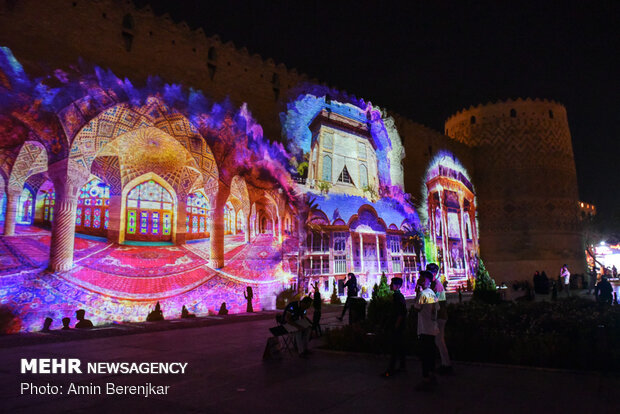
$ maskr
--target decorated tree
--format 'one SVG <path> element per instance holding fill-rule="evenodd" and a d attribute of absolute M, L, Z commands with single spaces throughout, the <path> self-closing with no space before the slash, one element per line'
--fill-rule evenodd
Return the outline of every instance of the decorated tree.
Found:
<path fill-rule="evenodd" d="M 494 280 L 490 276 L 481 258 L 478 258 L 478 265 L 475 277 L 475 283 L 473 297 L 474 299 L 489 303 L 497 303 L 501 300 Z"/>
<path fill-rule="evenodd" d="M 333 304 L 340 304 L 342 303 L 337 291 L 336 281 L 334 279 L 332 294 L 330 299 L 330 303 Z"/>

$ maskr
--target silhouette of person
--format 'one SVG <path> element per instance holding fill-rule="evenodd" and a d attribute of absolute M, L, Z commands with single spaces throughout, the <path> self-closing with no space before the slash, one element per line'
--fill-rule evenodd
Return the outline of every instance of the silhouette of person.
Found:
<path fill-rule="evenodd" d="M 158 301 L 153 311 L 149 313 L 146 319 L 146 321 L 150 322 L 157 321 L 163 321 L 164 319 L 163 313 L 161 309 L 160 304 Z"/>
<path fill-rule="evenodd" d="M 62 330 L 67 330 L 71 329 L 69 325 L 70 325 L 70 320 L 72 320 L 68 317 L 64 317 L 63 319 L 62 317 L 62 322 L 63 326 Z"/>
<path fill-rule="evenodd" d="M 358 293 L 357 279 L 353 273 L 348 273 L 348 279 L 344 286 L 347 290 L 347 298 L 341 316 L 336 319 L 342 321 L 347 310 L 350 306 L 351 298 L 356 297 Z"/>
<path fill-rule="evenodd" d="M 49 332 L 50 330 L 50 326 L 52 325 L 53 319 L 49 317 L 46 317 L 43 325 L 42 332 Z"/>
<path fill-rule="evenodd" d="M 603 276 L 600 282 L 596 285 L 595 290 L 595 294 L 596 300 L 600 303 L 604 303 L 610 305 L 612 304 L 613 296 L 613 289 L 611 285 L 606 276 Z"/>
<path fill-rule="evenodd" d="M 196 315 L 194 314 L 190 314 L 185 305 L 183 305 L 181 314 L 181 318 L 195 318 Z"/>
<path fill-rule="evenodd" d="M 218 315 L 227 315 L 228 313 L 228 309 L 226 308 L 226 304 L 227 303 L 223 302 L 220 307 L 219 312 L 218 310 Z"/>
<path fill-rule="evenodd" d="M 312 332 L 314 332 L 317 337 L 322 335 L 321 327 L 320 322 L 322 311 L 322 299 L 319 290 L 318 285 L 318 281 L 313 285 L 314 292 L 312 305 L 314 310 L 312 324 Z"/>
<path fill-rule="evenodd" d="M 283 318 L 288 327 L 286 326 L 287 331 L 295 334 L 295 341 L 300 357 L 305 358 L 310 354 L 308 347 L 309 338 L 311 330 L 311 324 L 306 315 L 307 309 L 311 306 L 313 301 L 309 296 L 305 296 L 301 301 L 294 301 L 288 304 L 284 311 Z"/>
<path fill-rule="evenodd" d="M 246 312 L 251 313 L 253 313 L 252 298 L 253 300 L 253 291 L 251 286 L 247 286 L 247 292 L 248 293 L 244 292 L 244 297 L 247 301 Z"/>
<path fill-rule="evenodd" d="M 85 318 L 85 310 L 83 309 L 79 309 L 76 313 L 76 318 L 78 321 L 75 326 L 76 329 L 88 329 L 93 328 L 93 324 L 90 320 L 86 319 Z"/>
<path fill-rule="evenodd" d="M 399 367 L 398 371 L 406 371 L 406 356 L 404 339 L 404 335 L 406 324 L 407 309 L 405 299 L 402 293 L 400 292 L 403 282 L 402 278 L 396 277 L 392 277 L 390 285 L 390 289 L 393 293 L 393 304 L 389 328 L 391 332 L 391 355 L 388 368 L 381 376 L 390 377 L 396 372 L 396 362 L 399 361 Z"/>

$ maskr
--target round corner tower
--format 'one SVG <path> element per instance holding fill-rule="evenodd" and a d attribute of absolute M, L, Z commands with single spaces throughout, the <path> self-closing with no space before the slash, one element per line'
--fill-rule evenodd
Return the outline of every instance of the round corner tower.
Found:
<path fill-rule="evenodd" d="M 562 264 L 567 263 L 572 273 L 583 273 L 585 261 L 578 219 L 578 191 L 575 165 L 566 110 L 563 105 L 547 100 L 520 100 L 476 106 L 459 112 L 448 119 L 445 124 L 446 135 L 473 148 L 475 167 L 474 183 L 479 202 L 479 219 L 481 255 L 494 278 L 501 281 L 529 279 L 535 270 L 545 270 L 549 277 L 556 278 Z"/>

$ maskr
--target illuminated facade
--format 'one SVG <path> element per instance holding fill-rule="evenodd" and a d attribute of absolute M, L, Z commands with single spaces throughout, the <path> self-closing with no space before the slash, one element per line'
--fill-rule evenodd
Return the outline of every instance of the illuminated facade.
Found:
<path fill-rule="evenodd" d="M 288 286 L 304 288 L 318 281 L 325 295 L 352 270 L 368 293 L 382 273 L 411 280 L 427 262 L 438 262 L 451 290 L 471 278 L 479 252 L 496 281 L 520 279 L 534 267 L 552 269 L 566 262 L 577 272 L 583 262 L 583 250 L 579 244 L 576 177 L 565 108 L 552 101 L 516 100 L 470 108 L 450 117 L 443 132 L 434 131 L 346 93 L 323 86 L 292 69 L 243 51 L 129 4 L 103 0 L 75 7 L 71 1 L 23 0 L 14 8 L 0 3 L 0 8 L 0 85 L 0 220 L 4 233 L 0 241 L 0 300 L 21 316 L 23 330 L 35 329 L 45 317 L 72 316 L 76 307 L 85 307 L 95 322 L 142 320 L 157 300 L 171 314 L 185 304 L 191 313 L 215 312 L 224 301 L 233 313 L 245 310 L 244 290 L 249 285 L 255 289 L 255 309 L 272 306 L 274 294 Z M 82 66 L 68 71 L 43 71 L 42 67 L 67 68 L 83 57 L 99 67 Z M 58 16 L 62 24 L 39 24 L 49 15 Z M 131 34 L 121 24 L 132 20 Z M 57 54 L 59 41 L 68 47 Z M 160 75 L 168 85 L 150 75 Z"/>

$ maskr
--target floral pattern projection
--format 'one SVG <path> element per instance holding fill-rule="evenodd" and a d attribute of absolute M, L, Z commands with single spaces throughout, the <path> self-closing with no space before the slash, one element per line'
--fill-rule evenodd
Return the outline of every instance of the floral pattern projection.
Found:
<path fill-rule="evenodd" d="M 426 226 L 427 255 L 440 264 L 441 274 L 448 282 L 449 289 L 453 290 L 467 284 L 467 280 L 474 277 L 479 249 L 476 202 L 475 191 L 470 178 L 467 172 L 454 155 L 446 152 L 440 152 L 434 159 L 428 167 L 422 191 L 425 197 L 424 202 L 424 218 Z"/>

